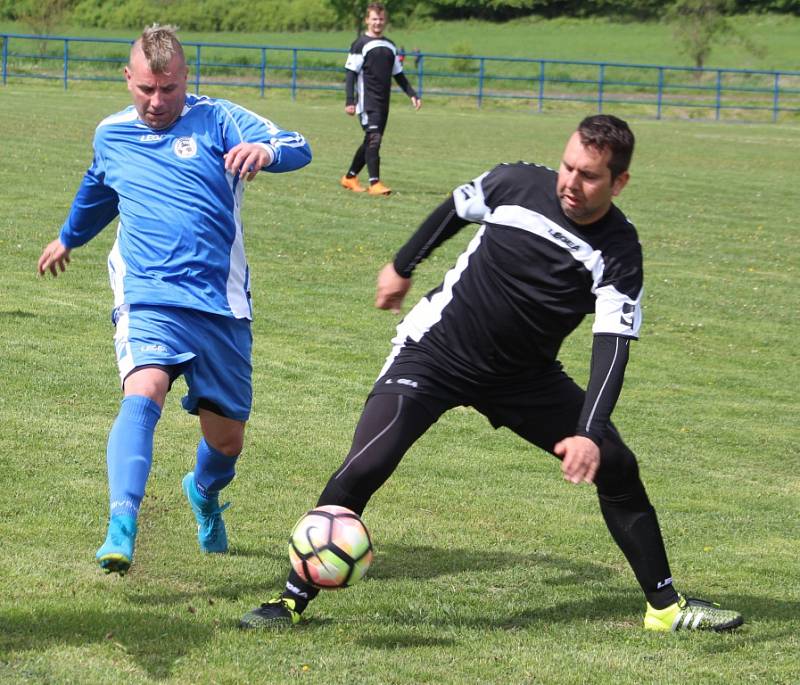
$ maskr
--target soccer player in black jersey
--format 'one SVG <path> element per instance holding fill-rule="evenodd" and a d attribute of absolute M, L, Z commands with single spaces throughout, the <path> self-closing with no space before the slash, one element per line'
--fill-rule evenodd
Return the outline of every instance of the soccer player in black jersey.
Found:
<path fill-rule="evenodd" d="M 468 223 L 482 224 L 440 286 L 423 297 L 398 325 L 392 350 L 366 402 L 347 457 L 328 482 L 317 504 L 345 506 L 361 514 L 371 497 L 396 468 L 406 451 L 446 410 L 461 405 L 473 406 L 496 427 L 505 426 L 532 444 L 559 457 L 564 478 L 572 483 L 594 483 L 606 526 L 630 564 L 646 598 L 645 628 L 653 630 L 729 630 L 742 624 L 742 615 L 708 602 L 684 598 L 675 590 L 657 518 L 640 478 L 636 459 L 609 419 L 621 389 L 631 341 L 639 337 L 643 285 L 642 253 L 635 228 L 612 202 L 627 184 L 635 137 L 625 122 L 613 116 L 597 115 L 584 119 L 568 140 L 558 171 L 527 163 L 502 164 L 456 189 L 424 222 L 379 275 L 376 306 L 399 313 L 416 265 Z M 298 623 L 301 613 L 318 592 L 292 571 L 282 594 L 245 615 L 240 625 L 249 628 Z M 556 357 L 563 341 L 589 314 L 594 314 L 590 377 L 585 392 L 565 373 Z"/>
<path fill-rule="evenodd" d="M 373 195 L 389 195 L 392 190 L 380 181 L 380 147 L 388 119 L 392 77 L 409 97 L 416 111 L 421 107 L 421 101 L 403 73 L 402 61 L 399 57 L 394 43 L 383 35 L 387 21 L 385 7 L 380 3 L 372 3 L 367 6 L 365 22 L 367 29 L 351 46 L 346 65 L 346 101 L 345 112 L 349 115 L 358 115 L 364 132 L 364 139 L 354 155 L 349 171 L 340 180 L 341 185 L 346 189 L 356 192 L 367 192 Z M 358 174 L 366 164 L 369 176 L 369 187 L 365 188 L 358 182 Z"/>

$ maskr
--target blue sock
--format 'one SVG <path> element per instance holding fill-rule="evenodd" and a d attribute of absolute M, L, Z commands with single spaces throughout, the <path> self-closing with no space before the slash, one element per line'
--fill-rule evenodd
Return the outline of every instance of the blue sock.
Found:
<path fill-rule="evenodd" d="M 206 498 L 213 497 L 233 480 L 235 473 L 235 466 L 238 456 L 228 456 L 210 446 L 203 437 L 198 444 L 196 463 L 194 474 L 196 487 L 199 493 Z"/>
<path fill-rule="evenodd" d="M 122 400 L 120 410 L 109 434 L 107 449 L 107 459 L 110 505 L 110 516 L 123 515 L 137 517 L 152 462 L 154 430 L 161 414 L 158 404 L 146 397 L 137 395 L 129 395 Z"/>

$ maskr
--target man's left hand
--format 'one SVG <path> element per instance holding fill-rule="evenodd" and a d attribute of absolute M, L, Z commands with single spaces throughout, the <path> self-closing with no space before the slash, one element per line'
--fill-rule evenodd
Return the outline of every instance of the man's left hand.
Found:
<path fill-rule="evenodd" d="M 576 484 L 583 482 L 592 483 L 600 464 L 600 451 L 598 445 L 589 438 L 581 436 L 572 436 L 559 441 L 554 448 L 555 454 L 562 458 L 561 470 L 566 481 Z"/>
<path fill-rule="evenodd" d="M 225 169 L 233 175 L 237 175 L 247 181 L 251 181 L 263 167 L 267 166 L 272 160 L 272 155 L 270 151 L 262 145 L 252 143 L 242 142 L 232 148 L 224 155 L 225 161 Z"/>
<path fill-rule="evenodd" d="M 415 110 L 419 110 L 420 109 L 422 105 L 422 101 L 419 97 L 413 96 L 415 97 L 411 97 L 411 102 Z"/>

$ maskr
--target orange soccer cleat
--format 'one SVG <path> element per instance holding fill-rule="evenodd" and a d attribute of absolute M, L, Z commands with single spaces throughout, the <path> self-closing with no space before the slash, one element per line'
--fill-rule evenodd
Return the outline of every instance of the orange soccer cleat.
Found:
<path fill-rule="evenodd" d="M 344 188 L 358 193 L 367 191 L 359 182 L 357 177 L 349 177 L 345 175 L 340 180 L 340 185 Z"/>
<path fill-rule="evenodd" d="M 379 195 L 388 196 L 392 192 L 391 189 L 385 186 L 382 182 L 378 181 L 369 186 L 368 193 L 371 195 Z"/>

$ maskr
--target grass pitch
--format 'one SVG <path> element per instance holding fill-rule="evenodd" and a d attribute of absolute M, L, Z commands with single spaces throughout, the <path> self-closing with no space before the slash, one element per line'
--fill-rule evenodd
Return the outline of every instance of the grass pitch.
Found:
<path fill-rule="evenodd" d="M 572 487 L 560 479 L 557 463 L 469 410 L 451 411 L 416 445 L 364 514 L 376 544 L 376 562 L 362 585 L 321 596 L 308 610 L 309 624 L 288 633 L 242 634 L 237 619 L 282 584 L 287 569 L 287 535 L 346 452 L 364 398 L 386 355 L 396 319 L 372 307 L 375 274 L 422 218 L 454 187 L 501 161 L 523 159 L 555 165 L 578 118 L 428 105 L 415 115 L 398 97 L 382 154 L 385 181 L 397 191 L 389 198 L 356 197 L 336 186 L 362 134 L 337 100 L 260 100 L 239 92 L 227 95 L 309 138 L 316 157 L 307 170 L 283 176 L 261 175 L 247 191 L 244 216 L 255 298 L 255 406 L 237 479 L 225 493 L 235 504 L 226 515 L 233 551 L 225 558 L 200 556 L 179 481 L 192 464 L 198 424 L 180 410 L 181 382 L 172 390 L 161 421 L 134 566 L 125 579 L 101 575 L 92 558 L 103 538 L 106 513 L 105 439 L 118 405 L 105 258 L 113 240 L 113 226 L 74 254 L 69 272 L 56 280 L 34 276 L 41 247 L 55 236 L 91 155 L 91 135 L 98 120 L 128 103 L 125 91 L 25 85 L 0 89 L 0 135 L 4 160 L 0 173 L 0 474 L 0 682 L 264 683 L 657 683 L 798 682 L 800 570 L 797 296 L 799 242 L 796 215 L 798 128 L 633 120 L 638 142 L 629 185 L 619 203 L 638 227 L 645 252 L 647 294 L 642 339 L 636 343 L 615 420 L 640 459 L 644 480 L 657 507 L 679 589 L 744 611 L 746 627 L 732 635 L 652 635 L 640 629 L 644 604 L 631 572 L 605 530 L 591 487 Z M 407 306 L 436 283 L 472 234 L 467 228 L 421 266 Z M 576 379 L 586 379 L 591 332 L 586 324 L 564 346 L 562 359 Z"/>

